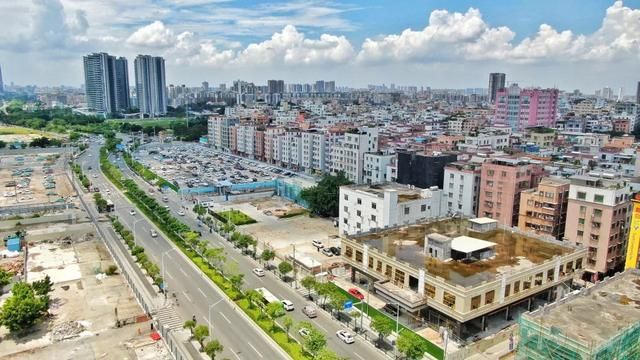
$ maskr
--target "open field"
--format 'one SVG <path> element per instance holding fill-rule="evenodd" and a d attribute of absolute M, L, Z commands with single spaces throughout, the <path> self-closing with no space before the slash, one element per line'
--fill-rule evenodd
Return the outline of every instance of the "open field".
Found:
<path fill-rule="evenodd" d="M 57 134 L 31 129 L 22 127 L 14 126 L 10 126 L 0 125 L 0 140 L 8 143 L 13 142 L 19 141 L 27 143 L 36 138 L 43 137 L 43 136 L 51 138 L 62 138 L 61 134 Z"/>
<path fill-rule="evenodd" d="M 145 119 L 116 119 L 108 120 L 107 123 L 114 123 L 121 122 L 128 123 L 134 125 L 140 125 L 144 127 L 160 126 L 165 128 L 169 128 L 173 124 L 186 124 L 186 119 L 184 118 L 168 117 L 170 118 Z"/>

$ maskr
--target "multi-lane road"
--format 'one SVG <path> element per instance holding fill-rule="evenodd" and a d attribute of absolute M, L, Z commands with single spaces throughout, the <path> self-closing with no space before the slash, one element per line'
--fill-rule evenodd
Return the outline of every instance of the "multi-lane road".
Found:
<path fill-rule="evenodd" d="M 98 145 L 92 145 L 79 161 L 92 166 L 90 173 L 97 173 L 97 178 L 90 178 L 100 189 L 111 189 L 110 199 L 114 202 L 117 216 L 132 229 L 135 227 L 136 240 L 145 248 L 151 259 L 161 267 L 170 293 L 175 292 L 178 299 L 177 313 L 186 320 L 195 314 L 199 322 L 207 324 L 210 311 L 213 334 L 226 347 L 222 357 L 233 359 L 280 359 L 286 357 L 278 347 L 238 309 L 196 268 L 159 231 L 154 225 L 140 214 L 129 215 L 132 205 L 119 193 L 110 184 L 98 170 Z M 239 270 L 244 276 L 244 288 L 266 288 L 280 299 L 287 299 L 294 303 L 295 310 L 288 314 L 296 321 L 307 320 L 327 335 L 328 347 L 341 356 L 356 360 L 366 360 L 384 359 L 383 355 L 371 345 L 359 339 L 353 344 L 347 345 L 337 338 L 334 333 L 345 326 L 330 317 L 327 313 L 320 311 L 319 316 L 310 320 L 300 311 L 307 301 L 301 292 L 295 290 L 287 283 L 282 282 L 276 275 L 269 272 L 263 277 L 257 277 L 251 270 L 261 265 L 249 257 L 244 256 L 228 242 L 216 233 L 211 234 L 204 229 L 198 229 L 198 221 L 190 210 L 183 216 L 177 215 L 184 205 L 192 208 L 191 204 L 183 203 L 177 194 L 170 192 L 166 203 L 170 208 L 171 212 L 191 228 L 201 230 L 204 239 L 208 240 L 212 246 L 225 248 L 227 260 L 237 262 Z M 136 180 L 144 190 L 150 187 L 127 168 L 123 161 L 115 161 L 126 176 Z M 152 228 L 161 234 L 155 238 L 149 235 Z M 161 195 L 157 194 L 157 200 L 160 201 Z M 174 301 L 171 295 L 167 301 Z"/>

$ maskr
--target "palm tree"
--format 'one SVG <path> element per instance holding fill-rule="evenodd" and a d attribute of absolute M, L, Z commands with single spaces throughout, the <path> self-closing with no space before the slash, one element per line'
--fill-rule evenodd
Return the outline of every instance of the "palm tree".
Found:
<path fill-rule="evenodd" d="M 224 347 L 222 346 L 218 340 L 214 339 L 210 341 L 209 341 L 204 348 L 204 352 L 209 356 L 210 356 L 212 360 L 215 360 L 216 354 L 223 351 Z"/>
<path fill-rule="evenodd" d="M 308 292 L 308 296 L 311 301 L 311 290 L 314 289 L 317 284 L 315 277 L 311 276 L 305 276 L 301 281 L 302 286 L 306 288 Z"/>
<path fill-rule="evenodd" d="M 183 326 L 184 329 L 189 329 L 191 334 L 191 337 L 193 337 L 194 333 L 194 328 L 195 328 L 197 324 L 196 321 L 192 320 L 186 320 Z"/>
<path fill-rule="evenodd" d="M 204 349 L 204 341 L 209 335 L 209 330 L 207 326 L 203 325 L 197 325 L 194 330 L 194 337 L 201 347 L 200 351 L 202 352 Z"/>

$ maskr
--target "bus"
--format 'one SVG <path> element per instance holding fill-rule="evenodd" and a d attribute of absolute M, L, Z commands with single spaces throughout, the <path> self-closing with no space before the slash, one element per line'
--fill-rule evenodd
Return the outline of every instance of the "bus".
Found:
<path fill-rule="evenodd" d="M 114 210 L 114 206 L 113 202 L 109 199 L 106 199 L 106 212 L 113 212 Z"/>
<path fill-rule="evenodd" d="M 263 298 L 265 305 L 274 302 L 280 302 L 280 300 L 269 291 L 265 288 L 256 288 L 255 290 L 261 294 Z"/>

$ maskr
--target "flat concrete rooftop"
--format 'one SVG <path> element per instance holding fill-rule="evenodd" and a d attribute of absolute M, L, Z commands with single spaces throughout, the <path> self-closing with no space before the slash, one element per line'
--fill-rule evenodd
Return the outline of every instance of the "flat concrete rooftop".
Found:
<path fill-rule="evenodd" d="M 344 186 L 353 190 L 358 190 L 366 193 L 375 195 L 380 198 L 384 197 L 385 190 L 392 190 L 397 192 L 398 196 L 398 202 L 402 202 L 420 199 L 422 196 L 422 194 L 425 189 L 419 188 L 410 188 L 409 186 L 396 183 L 389 182 L 389 183 L 378 184 L 374 185 L 363 184 L 357 185 L 348 185 Z"/>
<path fill-rule="evenodd" d="M 596 347 L 610 340 L 617 334 L 633 324 L 640 322 L 640 270 L 627 271 L 590 288 L 577 295 L 526 315 L 542 327 L 563 331 L 566 336 L 590 345 Z"/>
<path fill-rule="evenodd" d="M 486 232 L 477 232 L 470 229 L 471 224 L 469 220 L 463 219 L 447 219 L 433 222 L 398 227 L 355 235 L 348 236 L 349 239 L 366 244 L 387 255 L 421 268 L 425 268 L 429 274 L 441 277 L 451 282 L 465 287 L 478 285 L 484 281 L 495 280 L 498 274 L 530 268 L 552 258 L 557 255 L 565 255 L 573 252 L 574 248 L 517 233 L 500 228 Z M 467 236 L 495 243 L 495 256 L 488 259 L 470 262 L 452 260 L 442 261 L 424 255 L 425 234 L 436 233 L 451 237 Z"/>

